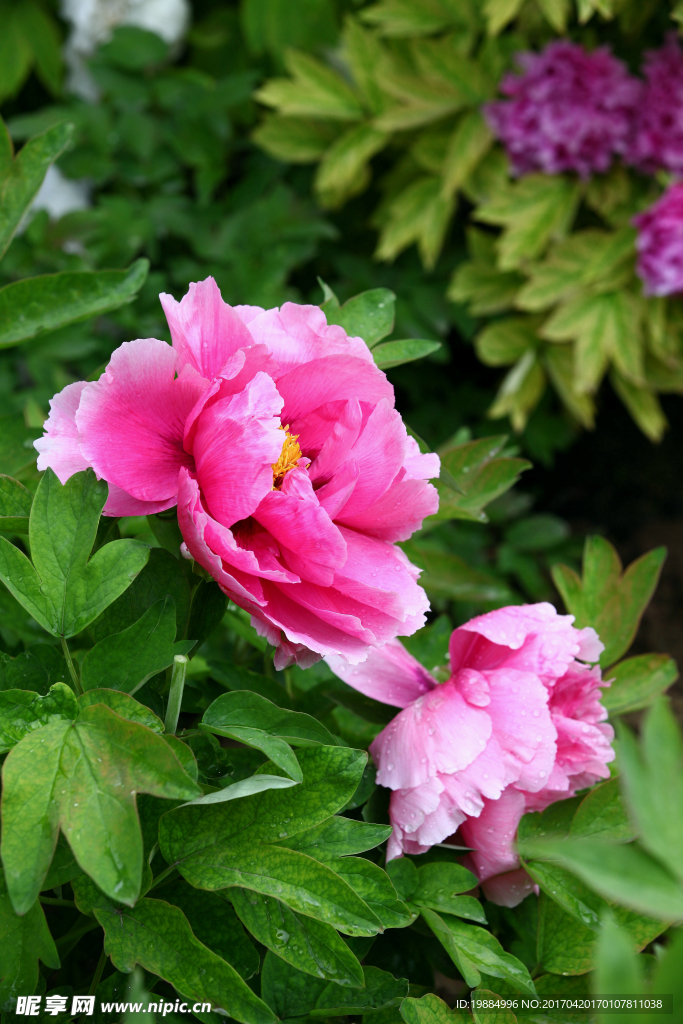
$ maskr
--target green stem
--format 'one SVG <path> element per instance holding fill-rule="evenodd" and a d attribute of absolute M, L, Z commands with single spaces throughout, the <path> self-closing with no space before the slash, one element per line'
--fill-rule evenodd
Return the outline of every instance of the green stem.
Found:
<path fill-rule="evenodd" d="M 107 955 L 103 946 L 102 951 L 92 980 L 88 994 L 90 995 L 94 995 L 100 982 L 101 978 L 107 958 Z"/>
<path fill-rule="evenodd" d="M 57 906 L 64 906 L 75 907 L 75 901 L 66 899 L 40 896 L 39 901 L 43 904 Z"/>
<path fill-rule="evenodd" d="M 89 932 L 100 927 L 99 922 L 92 919 L 88 919 L 82 924 L 76 922 L 69 932 L 54 941 L 61 956 L 66 956 L 82 937 Z"/>
<path fill-rule="evenodd" d="M 74 664 L 65 638 L 63 636 L 61 639 L 62 648 L 77 694 L 81 696 L 84 692 Z"/>
<path fill-rule="evenodd" d="M 181 707 L 187 668 L 190 659 L 185 655 L 175 655 L 173 663 L 172 674 L 165 721 L 165 733 L 174 735 L 176 731 Z"/>
<path fill-rule="evenodd" d="M 160 873 L 154 880 L 148 891 L 148 892 L 157 887 L 169 877 L 176 869 L 176 865 L 174 864 L 169 866 Z"/>

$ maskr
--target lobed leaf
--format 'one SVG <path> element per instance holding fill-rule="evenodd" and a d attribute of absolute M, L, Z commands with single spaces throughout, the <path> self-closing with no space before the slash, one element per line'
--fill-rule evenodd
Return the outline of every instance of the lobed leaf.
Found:
<path fill-rule="evenodd" d="M 103 705 L 99 704 L 82 709 L 75 721 L 58 718 L 24 736 L 10 752 L 3 767 L 2 817 L 3 825 L 1 853 L 11 900 L 18 913 L 25 913 L 36 899 L 50 864 L 60 828 L 65 835 L 80 867 L 107 893 L 123 903 L 134 904 L 140 890 L 142 870 L 142 840 L 135 804 L 135 793 L 144 792 L 168 799 L 192 799 L 200 790 L 187 776 L 163 739 L 144 726 L 125 720 Z"/>

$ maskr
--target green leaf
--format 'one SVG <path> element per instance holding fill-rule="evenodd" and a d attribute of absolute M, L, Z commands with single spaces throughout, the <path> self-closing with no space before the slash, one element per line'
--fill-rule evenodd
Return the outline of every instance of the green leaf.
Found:
<path fill-rule="evenodd" d="M 623 573 L 620 559 L 614 547 L 604 538 L 595 536 L 586 539 L 583 558 L 583 573 L 581 578 L 571 569 L 563 565 L 555 565 L 552 570 L 553 580 L 561 595 L 568 611 L 575 616 L 575 627 L 593 626 L 606 647 L 600 659 L 601 667 L 610 666 L 626 652 L 636 634 L 641 617 L 654 592 L 666 553 L 666 548 L 657 548 L 636 560 Z"/>
<path fill-rule="evenodd" d="M 198 805 L 207 805 L 220 804 L 274 789 L 285 789 L 298 784 L 295 780 L 279 776 L 260 774 L 241 780 L 188 802 L 185 806 Z"/>
<path fill-rule="evenodd" d="M 218 627 L 224 617 L 227 604 L 227 597 L 220 589 L 217 583 L 213 581 L 201 580 L 193 592 L 186 635 L 196 641 L 198 649 Z M 181 618 L 179 615 L 179 632 L 181 628 Z"/>
<path fill-rule="evenodd" d="M 558 865 L 539 861 L 526 861 L 524 866 L 533 879 L 549 897 L 557 902 L 563 909 L 580 923 L 594 932 L 599 932 L 601 917 L 609 910 L 607 902 L 592 891 L 568 871 Z"/>
<path fill-rule="evenodd" d="M 309 163 L 319 160 L 338 134 L 336 128 L 328 123 L 296 117 L 286 117 L 276 114 L 266 115 L 253 133 L 252 138 L 262 149 L 275 158 L 288 163 Z"/>
<path fill-rule="evenodd" d="M 616 923 L 610 914 L 605 914 L 596 952 L 595 981 L 595 992 L 600 993 L 611 993 L 635 996 L 644 994 L 644 982 L 642 960 L 634 950 L 630 938 Z M 629 1024 L 628 1018 L 631 1014 L 626 1013 L 599 1014 L 598 1019 L 602 1024 L 609 1020 L 614 1024 Z"/>
<path fill-rule="evenodd" d="M 146 280 L 149 268 L 149 260 L 139 259 L 127 270 L 110 270 L 95 272 L 64 272 L 23 279 L 0 288 L 0 348 L 12 346 L 45 332 L 57 329 L 71 323 L 109 312 L 133 301 Z"/>
<path fill-rule="evenodd" d="M 2 474 L 0 478 L 0 530 L 11 532 L 27 533 L 30 512 L 33 498 L 31 494 L 23 484 L 9 476 Z"/>
<path fill-rule="evenodd" d="M 641 303 L 623 291 L 594 295 L 581 293 L 561 305 L 542 327 L 541 336 L 553 342 L 574 341 L 574 378 L 577 391 L 583 393 L 595 391 L 602 378 L 608 364 L 611 360 L 627 384 L 644 385 L 643 367 L 644 343 L 641 326 Z"/>
<path fill-rule="evenodd" d="M 523 856 L 530 855 L 528 844 L 533 843 L 540 838 L 564 838 L 568 837 L 574 815 L 581 803 L 581 797 L 576 797 L 566 800 L 559 800 L 552 804 L 541 813 L 535 812 L 528 813 L 523 816 L 518 827 L 517 840 L 517 850 Z"/>
<path fill-rule="evenodd" d="M 166 549 L 152 548 L 149 554 L 149 560 L 130 587 L 91 624 L 89 630 L 96 642 L 115 633 L 120 633 L 137 622 L 151 606 L 169 595 L 175 604 L 177 628 L 176 635 L 199 641 L 197 633 L 185 632 L 191 610 L 191 596 L 189 583 L 178 562 Z M 196 612 L 208 611 L 201 599 Z M 197 625 L 197 615 L 195 615 L 193 625 Z M 197 589 L 201 593 L 203 581 Z"/>
<path fill-rule="evenodd" d="M 438 485 L 441 500 L 439 511 L 432 518 L 436 521 L 455 518 L 476 521 L 485 521 L 484 507 L 512 487 L 517 481 L 521 473 L 531 467 L 531 463 L 523 459 L 501 455 L 508 438 L 503 435 L 478 439 L 464 443 L 446 445 L 439 452 L 443 472 Z M 457 491 L 448 486 L 449 478 L 457 485 Z"/>
<path fill-rule="evenodd" d="M 522 5 L 523 0 L 485 0 L 484 7 L 484 11 L 487 22 L 489 34 L 493 36 L 497 35 L 505 26 L 517 16 Z"/>
<path fill-rule="evenodd" d="M 472 904 L 476 904 L 479 908 L 478 920 L 486 924 L 484 912 L 478 901 L 459 895 L 477 887 L 478 881 L 474 875 L 459 864 L 434 862 L 418 868 L 418 885 L 409 898 L 412 903 L 419 907 L 424 907 L 458 916 L 470 917 L 472 913 L 478 913 Z M 462 914 L 463 909 L 470 912 Z"/>
<path fill-rule="evenodd" d="M 121 902 L 133 904 L 139 894 L 142 869 L 142 842 L 135 804 L 135 793 L 144 792 L 169 799 L 192 799 L 200 790 L 189 779 L 162 738 L 141 725 L 125 721 L 101 704 L 82 709 L 76 721 L 53 720 L 50 724 L 25 736 L 8 755 L 3 771 L 2 817 L 2 857 L 12 903 L 19 914 L 27 911 L 41 889 L 61 827 L 81 867 L 105 891 Z"/>
<path fill-rule="evenodd" d="M 597 837 L 615 842 L 626 842 L 634 838 L 634 831 L 619 790 L 620 781 L 617 777 L 594 788 L 583 798 L 572 819 L 569 832 L 572 837 Z"/>
<path fill-rule="evenodd" d="M 465 113 L 459 122 L 449 142 L 442 173 L 444 190 L 448 193 L 452 193 L 460 189 L 482 158 L 489 150 L 494 140 L 494 136 L 480 111 L 476 110 Z"/>
<path fill-rule="evenodd" d="M 253 891 L 234 888 L 229 891 L 230 898 L 241 921 L 257 940 L 296 969 L 316 978 L 322 978 L 340 985 L 356 987 L 364 984 L 363 971 L 358 961 L 346 944 L 331 926 L 294 912 L 277 899 L 267 897 Z"/>
<path fill-rule="evenodd" d="M 410 540 L 401 545 L 404 552 L 413 563 L 423 570 L 420 582 L 430 596 L 436 598 L 443 597 L 461 601 L 509 603 L 514 597 L 506 584 L 488 572 L 473 567 L 457 555 L 421 544 Z"/>
<path fill-rule="evenodd" d="M 295 969 L 270 952 L 266 955 L 262 975 L 262 995 L 276 1013 L 283 1018 L 309 1015 L 315 1018 L 334 1016 L 354 1016 L 385 1006 L 397 1006 L 407 994 L 409 984 L 403 979 L 396 979 L 390 974 L 375 967 L 363 968 L 364 984 L 360 989 L 320 980 L 313 981 L 309 975 Z"/>
<path fill-rule="evenodd" d="M 26 690 L 7 690 L 0 693 L 0 753 L 5 753 L 14 747 L 25 735 L 54 721 L 67 722 L 75 720 L 79 711 L 74 692 L 64 683 L 57 683 L 51 687 L 49 693 L 43 697 Z"/>
<path fill-rule="evenodd" d="M 138 964 L 144 969 L 162 978 L 189 999 L 209 1003 L 226 1011 L 229 1016 L 245 1024 L 275 1024 L 276 1019 L 266 1004 L 256 996 L 234 968 L 195 937 L 187 919 L 180 909 L 162 900 L 142 898 L 132 910 L 113 904 L 96 890 L 90 897 L 93 914 L 105 930 L 105 950 L 118 970 L 128 973 Z"/>
<path fill-rule="evenodd" d="M 564 33 L 566 29 L 567 21 L 571 11 L 571 6 L 569 0 L 536 0 L 545 17 L 557 33 Z"/>
<path fill-rule="evenodd" d="M 360 857 L 345 857 L 326 860 L 327 864 L 354 889 L 375 914 L 385 928 L 402 928 L 411 925 L 417 915 L 411 912 L 408 907 L 397 898 L 397 894 L 387 873 L 371 861 Z"/>
<path fill-rule="evenodd" d="M 343 327 L 347 334 L 352 337 L 361 337 L 371 349 L 394 330 L 394 320 L 395 294 L 387 288 L 378 288 L 363 292 L 351 298 L 341 306 L 332 307 L 324 306 L 328 324 L 336 324 Z"/>
<path fill-rule="evenodd" d="M 61 653 L 57 648 L 45 643 L 32 645 L 13 659 L 0 652 L 0 691 L 18 689 L 46 695 L 49 689 L 54 683 L 60 682 L 69 683 L 71 678 L 65 661 Z M 9 625 L 6 616 L 4 621 Z M 8 593 L 7 597 L 12 600 Z"/>
<path fill-rule="evenodd" d="M 42 6 L 30 1 L 17 5 L 16 11 L 25 36 L 31 42 L 37 75 L 50 92 L 56 94 L 60 93 L 63 68 L 60 33 L 52 17 Z"/>
<path fill-rule="evenodd" d="M 538 841 L 527 846 L 527 854 L 553 860 L 575 874 L 589 886 L 604 895 L 608 900 L 618 902 L 643 914 L 667 920 L 673 920 L 683 917 L 683 892 L 677 882 L 661 864 L 635 843 L 621 846 L 607 844 L 599 840 L 583 839 L 559 841 Z"/>
<path fill-rule="evenodd" d="M 133 694 L 150 678 L 172 665 L 175 654 L 188 654 L 194 645 L 193 640 L 174 643 L 176 632 L 176 614 L 174 600 L 168 596 L 154 603 L 136 623 L 121 632 L 107 637 L 94 646 L 86 655 L 82 664 L 82 686 L 86 690 L 104 687 Z"/>
<path fill-rule="evenodd" d="M 393 827 L 363 822 L 348 818 L 334 816 L 312 828 L 300 832 L 288 839 L 279 841 L 279 845 L 304 853 L 318 860 L 327 861 L 352 854 L 362 853 L 374 848 L 387 839 L 391 834 Z"/>
<path fill-rule="evenodd" d="M 526 261 L 540 257 L 550 241 L 562 237 L 569 231 L 578 205 L 580 194 L 578 184 L 565 177 L 531 174 L 520 179 L 513 185 L 509 185 L 478 208 L 475 215 L 478 221 L 501 226 L 505 229 L 497 244 L 500 271 L 516 270 Z"/>
<path fill-rule="evenodd" d="M 144 566 L 149 556 L 149 548 L 136 540 L 119 540 L 105 545 L 89 560 L 107 490 L 106 482 L 97 480 L 92 469 L 72 476 L 63 486 L 49 468 L 42 477 L 33 502 L 29 526 L 29 538 L 33 563 L 5 538 L 0 538 L 0 577 L 13 595 L 44 628 L 56 636 L 68 637 L 78 633 L 126 589 Z"/>
<path fill-rule="evenodd" d="M 314 188 L 322 207 L 334 209 L 365 188 L 369 174 L 368 161 L 389 143 L 390 135 L 379 130 L 369 123 L 363 123 L 352 127 L 341 135 L 331 144 L 322 157 L 315 177 Z"/>
<path fill-rule="evenodd" d="M 441 999 L 433 993 L 428 993 L 420 998 L 407 998 L 400 1004 L 400 1015 L 407 1024 L 471 1024 L 472 1017 L 468 1010 L 462 1009 L 452 1009 Z"/>
<path fill-rule="evenodd" d="M 396 889 L 400 898 L 407 901 L 411 899 L 418 885 L 419 878 L 418 871 L 414 863 L 406 858 L 395 858 L 387 864 L 387 873 Z"/>
<path fill-rule="evenodd" d="M 610 373 L 610 382 L 638 426 L 649 439 L 654 442 L 660 442 L 668 426 L 668 422 L 655 392 L 649 387 L 641 386 L 620 373 L 614 366 Z"/>
<path fill-rule="evenodd" d="M 552 974 L 573 976 L 584 974 L 594 966 L 594 956 L 596 941 L 595 933 L 563 910 L 561 906 L 542 892 L 539 899 L 538 938 L 537 952 L 539 963 Z"/>
<path fill-rule="evenodd" d="M 262 750 L 280 768 L 298 782 L 303 780 L 301 770 L 290 745 L 301 746 L 334 744 L 334 738 L 324 726 L 315 719 L 305 714 L 284 710 L 257 694 L 247 691 L 234 691 L 221 695 L 206 711 L 201 723 L 203 728 Z"/>
<path fill-rule="evenodd" d="M 0 35 L 0 99 L 4 100 L 14 95 L 20 88 L 30 71 L 33 55 L 31 44 L 22 29 L 19 13 L 19 5 L 4 5 L 2 12 L 3 24 L 3 31 Z"/>
<path fill-rule="evenodd" d="M 665 698 L 658 698 L 646 716 L 643 724 L 641 743 L 637 743 L 631 731 L 621 723 L 618 731 L 619 743 L 619 759 L 625 798 L 645 849 L 667 867 L 678 878 L 679 883 L 683 882 L 683 740 L 677 723 Z"/>
<path fill-rule="evenodd" d="M 421 339 L 407 339 L 387 342 L 379 345 L 373 350 L 373 356 L 377 366 L 384 370 L 423 358 L 441 348 L 441 342 Z"/>
<path fill-rule="evenodd" d="M 481 972 L 505 980 L 517 990 L 527 994 L 536 995 L 535 987 L 527 969 L 521 961 L 505 951 L 496 938 L 483 928 L 468 924 L 451 915 L 437 914 L 432 910 L 424 908 L 421 912 L 423 918 L 442 944 L 470 987 L 475 987 L 481 983 Z"/>
<path fill-rule="evenodd" d="M 285 56 L 285 62 L 292 78 L 277 78 L 267 81 L 255 94 L 255 98 L 265 105 L 278 109 L 282 114 L 344 121 L 360 119 L 363 115 L 363 109 L 355 92 L 338 73 L 314 57 L 299 51 L 289 50 Z"/>
<path fill-rule="evenodd" d="M 123 719 L 145 726 L 159 735 L 164 735 L 164 725 L 160 718 L 148 707 L 140 703 L 128 694 L 110 689 L 92 689 L 77 697 L 77 705 L 81 710 L 96 704 L 103 704 Z M 169 737 L 165 737 L 167 742 Z"/>
<path fill-rule="evenodd" d="M 4 255 L 25 212 L 32 202 L 41 185 L 48 168 L 66 148 L 73 134 L 73 125 L 62 122 L 50 128 L 25 144 L 17 156 L 4 168 L 0 184 L 0 258 Z M 0 121 L 0 132 L 6 133 L 5 125 Z M 11 140 L 9 146 L 10 158 L 12 153 Z"/>
<path fill-rule="evenodd" d="M 39 977 L 38 960 L 51 969 L 59 969 L 60 962 L 56 947 L 49 930 L 42 906 L 35 901 L 23 916 L 17 916 L 10 901 L 3 875 L 0 870 L 0 1010 L 14 1014 L 17 996 L 35 993 Z"/>
<path fill-rule="evenodd" d="M 515 363 L 530 349 L 537 347 L 537 323 L 534 317 L 522 316 L 513 316 L 494 321 L 486 326 L 475 338 L 475 346 L 477 355 L 481 361 L 490 366 L 503 366 Z"/>
<path fill-rule="evenodd" d="M 423 176 L 412 182 L 397 195 L 388 205 L 382 230 L 375 255 L 378 259 L 393 261 L 399 253 L 415 242 L 426 271 L 433 269 L 441 251 L 454 209 L 455 197 L 444 195 L 440 179 L 434 176 Z M 384 115 L 385 121 L 389 115 Z"/>
<path fill-rule="evenodd" d="M 355 790 L 367 758 L 363 752 L 337 747 L 313 747 L 300 751 L 299 762 L 303 771 L 303 782 L 286 790 L 266 792 L 222 805 L 207 807 L 186 806 L 166 814 L 160 822 L 159 841 L 165 860 L 174 864 L 189 882 L 208 889 L 219 889 L 235 885 L 279 898 L 294 910 L 331 924 L 350 934 L 375 934 L 380 928 L 379 921 L 348 885 L 325 866 L 298 852 L 270 845 L 324 821 L 345 805 Z M 265 774 L 275 774 L 267 764 Z"/>
<path fill-rule="evenodd" d="M 182 880 L 175 880 L 165 893 L 169 901 L 182 910 L 188 920 L 196 938 L 233 967 L 245 981 L 257 974 L 260 968 L 260 956 L 241 924 L 226 893 L 212 893 L 194 888 Z M 231 890 L 230 899 L 235 895 Z"/>

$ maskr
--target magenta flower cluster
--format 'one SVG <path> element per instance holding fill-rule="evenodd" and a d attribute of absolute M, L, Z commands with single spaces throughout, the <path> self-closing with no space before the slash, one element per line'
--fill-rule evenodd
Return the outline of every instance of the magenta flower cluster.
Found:
<path fill-rule="evenodd" d="M 505 145 L 515 174 L 523 174 L 538 171 L 550 174 L 573 170 L 585 179 L 597 171 L 607 171 L 615 154 L 625 155 L 630 143 L 635 113 L 642 94 L 642 84 L 629 74 L 625 66 L 604 47 L 589 53 L 580 46 L 562 39 L 548 45 L 542 53 L 520 53 L 517 59 L 523 71 L 521 75 L 508 74 L 502 81 L 500 91 L 511 99 L 487 104 L 485 112 L 492 129 Z"/>
<path fill-rule="evenodd" d="M 571 170 L 586 180 L 593 173 L 607 171 L 615 156 L 644 173 L 668 172 L 683 176 L 683 53 L 673 33 L 659 50 L 646 52 L 643 69 L 644 81 L 630 75 L 624 65 L 604 47 L 589 53 L 580 46 L 565 40 L 549 44 L 541 54 L 521 53 L 517 58 L 523 74 L 505 76 L 499 90 L 510 99 L 489 103 L 484 109 L 490 125 L 505 146 L 515 175 L 539 171 L 550 174 Z M 663 296 L 683 291 L 683 198 L 680 185 L 674 185 L 655 205 L 633 220 L 638 229 L 638 270 L 646 294 Z"/>
<path fill-rule="evenodd" d="M 638 253 L 637 271 L 644 283 L 645 295 L 664 296 L 683 291 L 683 181 L 671 186 L 653 206 L 634 218 L 634 224 L 639 230 L 636 246 Z"/>

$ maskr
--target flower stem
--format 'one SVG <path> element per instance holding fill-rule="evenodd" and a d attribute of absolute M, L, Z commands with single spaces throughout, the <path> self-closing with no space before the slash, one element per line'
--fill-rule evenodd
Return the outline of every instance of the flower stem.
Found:
<path fill-rule="evenodd" d="M 94 995 L 100 982 L 103 971 L 106 963 L 107 957 L 103 943 L 103 946 L 97 966 L 88 993 L 90 995 Z"/>
<path fill-rule="evenodd" d="M 190 659 L 185 655 L 176 655 L 174 659 L 165 722 L 165 733 L 175 735 L 181 706 L 187 668 Z"/>
<path fill-rule="evenodd" d="M 78 695 L 82 695 L 84 692 L 74 664 L 65 638 L 62 636 L 61 641 L 62 648 L 67 665 L 77 693 Z"/>
<path fill-rule="evenodd" d="M 61 906 L 76 907 L 75 900 L 71 900 L 59 898 L 46 897 L 41 895 L 39 898 L 40 903 L 43 904 L 55 906 Z"/>

